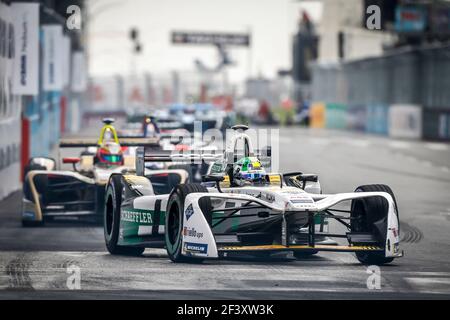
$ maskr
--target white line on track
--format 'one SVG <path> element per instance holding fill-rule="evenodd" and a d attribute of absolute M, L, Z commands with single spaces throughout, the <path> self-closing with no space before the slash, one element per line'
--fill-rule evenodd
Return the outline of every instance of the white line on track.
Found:
<path fill-rule="evenodd" d="M 322 138 L 314 137 L 309 139 L 312 144 L 319 145 L 328 145 L 331 141 L 331 140 L 327 138 Z"/>
<path fill-rule="evenodd" d="M 446 277 L 405 277 L 404 279 L 411 285 L 418 290 L 423 293 L 448 293 L 450 286 L 450 278 Z"/>
<path fill-rule="evenodd" d="M 287 144 L 291 143 L 293 139 L 289 137 L 281 136 L 278 138 L 278 142 L 281 143 Z"/>
<path fill-rule="evenodd" d="M 390 147 L 400 149 L 407 149 L 411 148 L 411 144 L 408 142 L 396 140 L 392 141 L 391 140 L 388 144 Z"/>
<path fill-rule="evenodd" d="M 432 167 L 433 166 L 432 162 L 428 161 L 422 161 L 422 164 L 427 167 Z"/>
<path fill-rule="evenodd" d="M 449 145 L 442 143 L 426 143 L 425 146 L 426 148 L 437 151 L 445 151 L 450 149 L 449 146 Z"/>
<path fill-rule="evenodd" d="M 362 139 L 351 139 L 346 141 L 347 143 L 353 146 L 360 147 L 368 147 L 370 144 L 370 142 L 366 140 Z"/>

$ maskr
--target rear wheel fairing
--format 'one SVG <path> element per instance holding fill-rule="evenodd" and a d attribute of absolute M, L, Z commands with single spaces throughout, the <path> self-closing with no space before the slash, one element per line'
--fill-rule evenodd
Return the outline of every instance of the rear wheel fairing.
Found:
<path fill-rule="evenodd" d="M 164 233 L 165 210 L 166 208 L 168 195 L 163 195 L 159 196 L 144 196 L 136 197 L 132 200 L 128 199 L 122 204 L 121 210 L 119 236 L 119 245 L 133 245 L 146 243 L 152 240 L 159 241 Z"/>
<path fill-rule="evenodd" d="M 39 171 L 31 171 L 27 174 L 24 185 L 24 203 L 22 212 L 24 219 L 29 220 L 42 221 L 46 211 L 53 210 L 52 214 L 56 214 L 60 211 L 63 216 L 65 212 L 90 211 L 94 213 L 95 205 L 95 196 L 96 192 L 93 180 L 76 173 L 68 171 L 57 172 L 53 171 Z M 53 208 L 61 207 L 55 211 Z"/>

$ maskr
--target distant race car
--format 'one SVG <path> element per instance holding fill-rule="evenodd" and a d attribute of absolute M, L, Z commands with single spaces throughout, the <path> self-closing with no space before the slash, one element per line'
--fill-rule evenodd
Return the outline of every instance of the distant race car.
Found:
<path fill-rule="evenodd" d="M 135 122 L 130 123 L 124 128 L 117 132 L 123 137 L 157 138 L 163 150 L 189 151 L 194 150 L 198 151 L 207 149 L 210 150 L 217 148 L 212 144 L 208 144 L 203 141 L 195 141 L 191 133 L 184 128 L 176 127 L 176 124 L 172 122 L 163 122 L 158 118 L 152 115 L 142 115 L 139 121 L 137 116 L 132 117 Z M 181 164 L 147 163 L 146 167 L 153 170 L 166 168 L 173 169 L 181 169 L 186 170 L 189 174 L 189 182 L 200 182 L 204 173 L 205 175 L 208 168 L 204 163 L 198 163 L 194 164 L 188 163 Z M 165 129 L 160 128 L 161 124 Z M 169 126 L 171 123 L 172 127 Z"/>
<path fill-rule="evenodd" d="M 384 264 L 404 255 L 400 249 L 399 222 L 396 200 L 390 188 L 385 185 L 366 185 L 358 187 L 353 193 L 323 194 L 317 175 L 305 174 L 300 172 L 283 174 L 266 172 L 258 155 L 245 131 L 248 127 L 240 125 L 232 128 L 236 131 L 226 152 L 219 156 L 203 153 L 196 156 L 210 162 L 209 172 L 204 177 L 204 184 L 178 184 L 169 194 L 155 194 L 152 182 L 144 177 L 144 162 L 149 161 L 175 161 L 183 156 L 138 149 L 136 175 L 124 174 L 112 174 L 106 187 L 104 226 L 106 246 L 111 254 L 140 255 L 146 247 L 165 247 L 171 260 L 175 262 L 195 261 L 226 256 L 231 253 L 242 252 L 269 255 L 274 252 L 291 251 L 297 258 L 323 251 L 354 252 L 361 263 Z M 348 230 L 341 234 L 328 232 L 325 227 L 328 220 L 333 218 Z M 349 244 L 341 245 L 329 238 L 345 238 Z M 351 202 L 350 208 L 345 210 L 339 205 L 347 201 Z M 243 143 L 243 150 L 237 148 Z"/>
<path fill-rule="evenodd" d="M 74 139 L 61 139 L 59 148 L 88 148 L 77 158 L 63 158 L 61 162 L 72 164 L 74 170 L 56 170 L 56 160 L 40 157 L 31 159 L 26 169 L 26 176 L 23 187 L 22 222 L 24 226 L 31 226 L 40 225 L 46 220 L 64 216 L 92 216 L 101 222 L 103 218 L 105 186 L 112 173 L 135 173 L 135 158 L 131 151 L 132 147 L 143 146 L 157 150 L 161 149 L 159 141 L 157 137 L 139 138 L 120 138 L 117 134 L 111 119 L 105 119 L 99 139 L 78 138 Z M 187 181 L 188 177 L 186 170 L 169 170 L 163 167 L 162 170 L 145 170 L 145 176 L 152 181 L 155 194 L 168 193 L 174 185 Z"/>
<path fill-rule="evenodd" d="M 136 113 L 129 115 L 126 124 L 117 130 L 120 136 L 137 137 L 151 137 L 163 135 L 164 136 L 170 135 L 173 131 L 178 129 L 182 129 L 183 127 L 182 123 L 176 120 L 171 116 L 167 113 L 157 111 L 151 112 L 151 116 L 149 113 Z"/>
<path fill-rule="evenodd" d="M 199 123 L 201 131 L 204 132 L 209 129 L 217 129 L 223 131 L 233 125 L 235 121 L 235 114 L 231 111 L 224 111 L 222 107 L 217 106 L 207 103 L 198 103 L 194 104 L 175 104 L 168 106 L 169 114 L 171 117 L 181 123 L 183 128 L 192 133 L 195 129 L 195 122 Z"/>

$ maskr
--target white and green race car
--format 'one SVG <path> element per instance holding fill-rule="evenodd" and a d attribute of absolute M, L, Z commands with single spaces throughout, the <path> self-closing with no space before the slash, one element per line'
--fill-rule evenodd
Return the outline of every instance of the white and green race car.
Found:
<path fill-rule="evenodd" d="M 143 175 L 145 161 L 173 161 L 177 158 L 167 153 L 158 153 L 142 149 L 137 154 L 136 175 L 114 174 L 110 177 L 106 190 L 105 202 L 104 231 L 107 248 L 111 254 L 141 255 L 146 247 L 166 248 L 169 258 L 175 262 L 200 261 L 204 259 L 223 257 L 236 252 L 267 254 L 282 251 L 290 251 L 298 258 L 321 251 L 354 252 L 361 263 L 376 264 L 388 263 L 404 254 L 400 249 L 399 222 L 396 200 L 390 188 L 385 185 L 366 185 L 356 188 L 355 192 L 323 195 L 317 175 L 297 173 L 266 173 L 253 149 L 251 140 L 245 132 L 247 126 L 234 126 L 235 133 L 224 155 L 217 156 L 201 154 L 197 156 L 210 162 L 209 170 L 202 184 L 179 184 L 168 194 L 155 194 L 151 181 Z M 329 233 L 324 226 L 332 218 L 344 226 L 345 233 Z M 245 147 L 243 156 L 236 161 L 237 145 L 243 143 Z M 331 238 L 346 239 L 346 245 L 339 244 Z M 342 203 L 350 203 L 348 210 L 342 209 Z"/>

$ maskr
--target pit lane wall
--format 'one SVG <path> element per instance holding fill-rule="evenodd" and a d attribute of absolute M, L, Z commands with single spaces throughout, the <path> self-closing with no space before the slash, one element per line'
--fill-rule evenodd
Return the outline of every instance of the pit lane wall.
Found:
<path fill-rule="evenodd" d="M 450 45 L 439 47 L 427 47 L 398 51 L 378 57 L 350 61 L 334 64 L 316 64 L 313 68 L 312 92 L 313 100 L 310 110 L 310 126 L 316 128 L 326 128 L 357 131 L 389 136 L 395 138 L 436 140 L 441 141 L 450 141 L 450 82 Z"/>
<path fill-rule="evenodd" d="M 30 157 L 43 156 L 50 156 L 61 136 L 68 132 L 75 132 L 79 129 L 83 87 L 79 85 L 81 76 L 74 71 L 74 56 L 82 51 L 76 39 L 80 36 L 66 30 L 64 23 L 65 19 L 49 9 L 44 3 L 7 3 L 0 0 L 0 22 L 2 26 L 2 34 L 0 48 L 0 199 L 21 188 L 24 168 Z M 59 73 L 59 83 L 47 83 L 49 69 Z M 47 26 L 57 27 L 60 32 L 49 41 Z M 66 44 L 66 49 L 56 52 L 49 52 L 49 48 L 62 48 Z M 50 56 L 60 56 L 60 61 L 48 60 Z M 58 79 L 54 73 L 52 79 Z M 27 33 L 27 37 L 20 36 Z"/>

